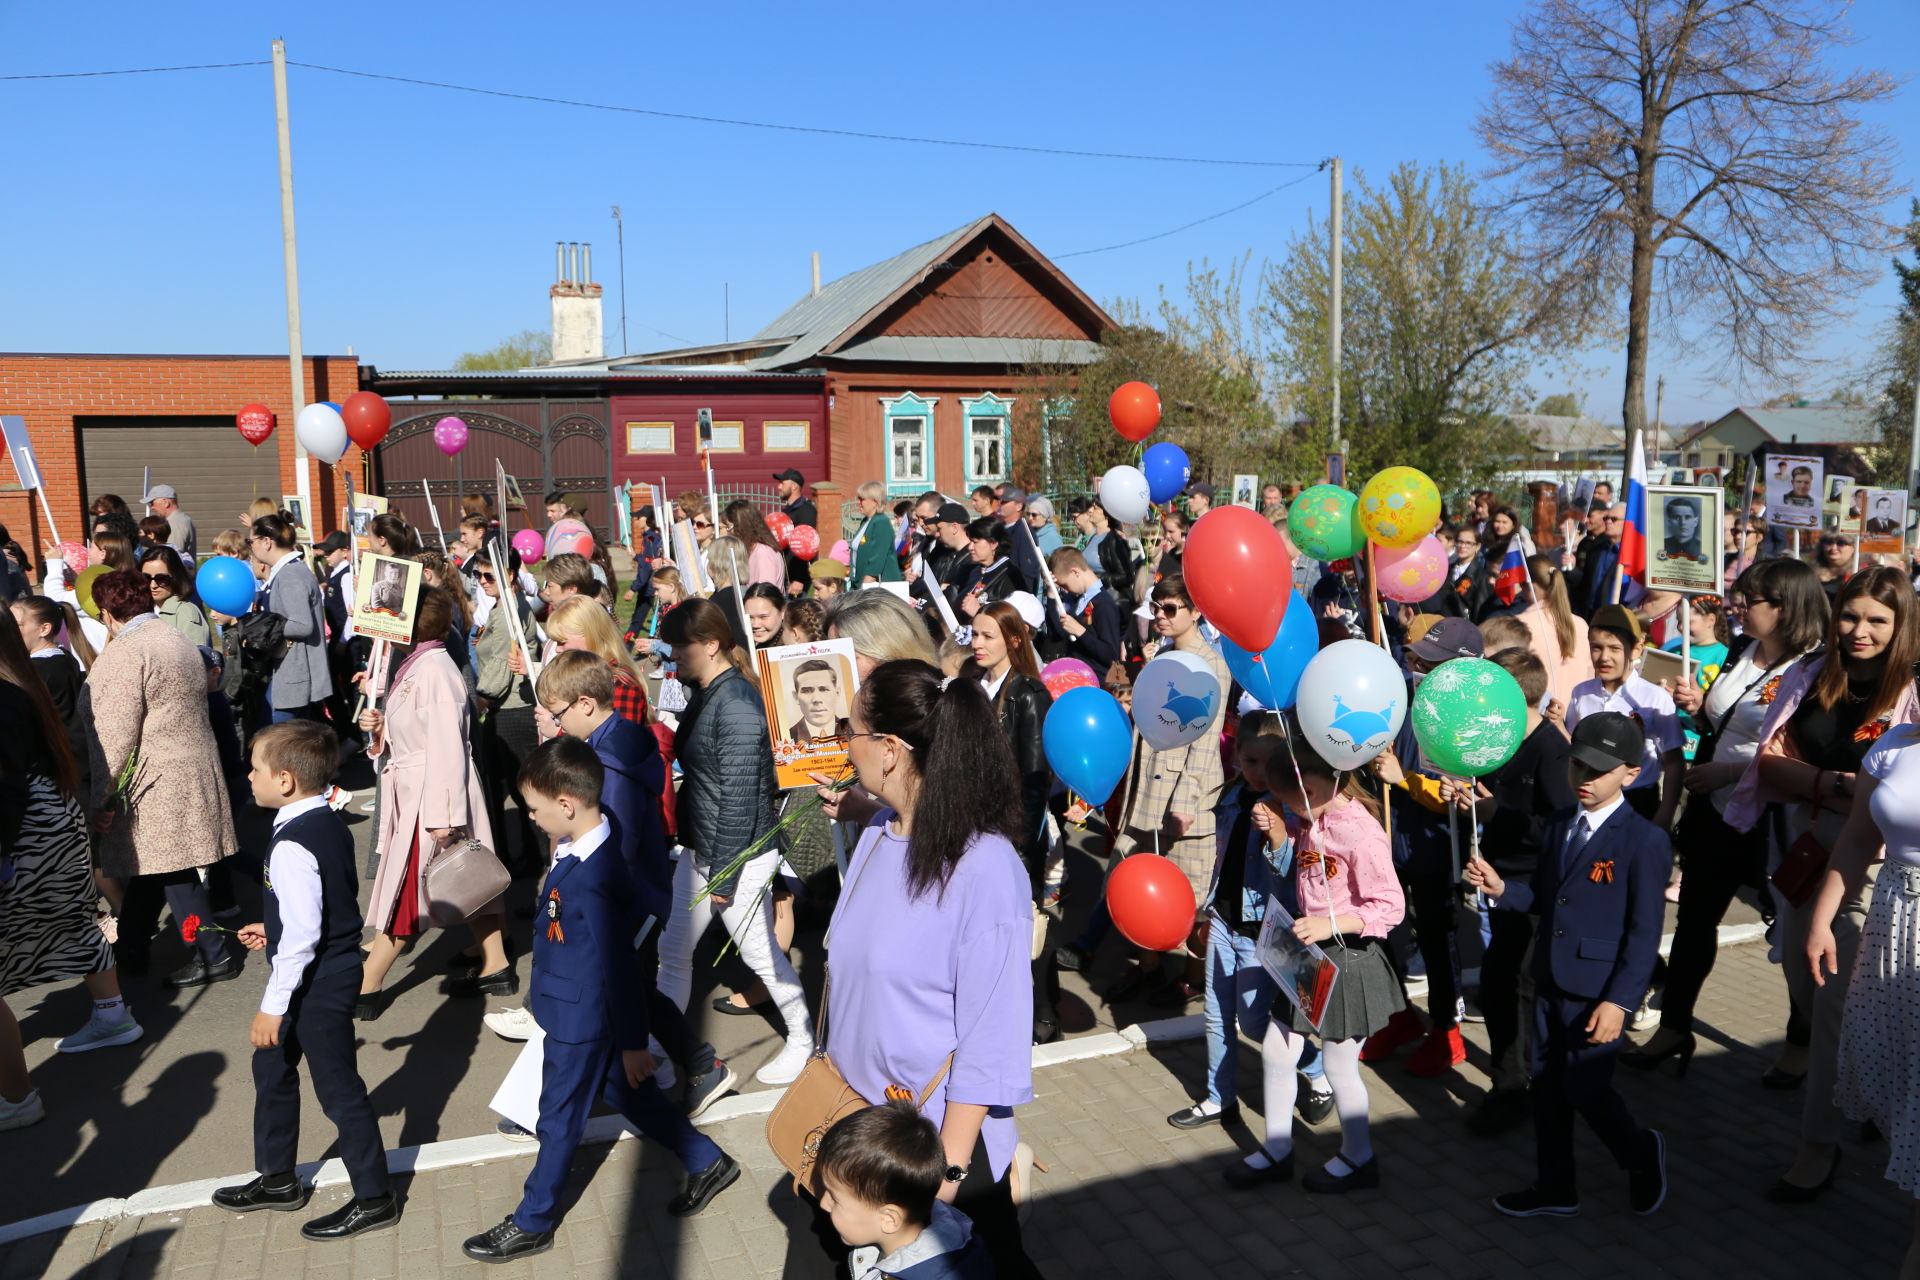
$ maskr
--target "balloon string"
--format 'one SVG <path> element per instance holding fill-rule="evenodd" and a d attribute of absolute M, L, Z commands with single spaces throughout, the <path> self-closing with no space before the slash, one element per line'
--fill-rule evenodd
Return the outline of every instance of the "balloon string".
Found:
<path fill-rule="evenodd" d="M 1318 862 L 1326 903 L 1327 914 L 1334 939 L 1344 948 L 1332 900 L 1332 888 L 1327 868 L 1327 853 L 1321 845 L 1325 830 L 1324 814 L 1315 814 L 1312 799 L 1307 793 L 1293 745 L 1293 735 L 1289 734 L 1285 738 L 1290 763 L 1300 797 L 1307 807 L 1307 833 L 1315 836 L 1315 850 L 1321 854 Z M 1336 770 L 1334 777 L 1334 793 L 1338 797 L 1343 779 L 1340 771 Z M 1296 841 L 1296 852 L 1293 861 L 1296 875 L 1301 864 Z"/>

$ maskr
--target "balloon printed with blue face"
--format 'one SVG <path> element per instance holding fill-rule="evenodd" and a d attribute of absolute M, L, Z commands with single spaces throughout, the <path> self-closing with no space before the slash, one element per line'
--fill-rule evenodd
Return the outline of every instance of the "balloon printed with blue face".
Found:
<path fill-rule="evenodd" d="M 1144 666 L 1134 679 L 1132 711 L 1135 724 L 1148 745 L 1156 751 L 1172 750 L 1203 738 L 1220 713 L 1224 691 L 1209 665 L 1197 656 L 1176 650 L 1158 655 Z"/>
<path fill-rule="evenodd" d="M 1148 483 L 1150 500 L 1157 505 L 1168 502 L 1185 490 L 1191 478 L 1191 466 L 1188 456 L 1179 446 L 1170 442 L 1160 442 L 1146 449 L 1142 458 L 1141 469 Z"/>
<path fill-rule="evenodd" d="M 1344 771 L 1356 769 L 1392 746 L 1407 714 L 1407 684 L 1399 666 L 1382 648 L 1359 639 L 1340 641 L 1317 653 L 1300 676 L 1296 711 L 1304 736 L 1313 749 L 1335 768 Z"/>

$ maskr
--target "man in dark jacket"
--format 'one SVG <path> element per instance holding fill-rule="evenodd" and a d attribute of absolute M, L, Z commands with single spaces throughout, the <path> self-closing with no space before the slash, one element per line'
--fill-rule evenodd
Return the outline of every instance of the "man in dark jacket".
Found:
<path fill-rule="evenodd" d="M 946 598 L 949 609 L 956 609 L 974 566 L 968 548 L 967 526 L 969 518 L 965 509 L 957 503 L 945 502 L 936 509 L 922 554 Z M 915 599 L 931 601 L 924 582 L 917 580 L 909 587 Z"/>
<path fill-rule="evenodd" d="M 805 481 L 803 474 L 796 469 L 789 468 L 773 475 L 777 483 L 777 494 L 782 510 L 792 521 L 795 528 L 804 525 L 818 529 L 818 518 L 815 503 L 803 496 Z M 804 594 L 809 578 L 808 563 L 789 551 L 784 553 L 789 592 L 795 596 Z M 822 538 L 823 549 L 827 542 L 823 531 Z"/>
<path fill-rule="evenodd" d="M 1017 486 L 1008 483 L 998 491 L 998 518 L 1008 531 L 1007 551 L 1014 572 L 1022 584 L 1021 589 L 1037 594 L 1044 592 L 1044 579 L 1042 575 L 1037 542 L 1025 518 L 1027 494 Z"/>

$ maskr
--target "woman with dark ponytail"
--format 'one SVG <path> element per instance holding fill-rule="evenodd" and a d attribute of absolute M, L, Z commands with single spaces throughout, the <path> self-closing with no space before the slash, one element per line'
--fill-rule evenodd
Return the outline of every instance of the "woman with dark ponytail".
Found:
<path fill-rule="evenodd" d="M 1018 1141 L 1011 1109 L 1031 1100 L 1031 885 L 1014 843 L 1026 834 L 1019 777 L 996 711 L 977 681 L 944 677 L 933 666 L 911 660 L 882 663 L 865 678 L 852 708 L 851 756 L 862 785 L 885 806 L 868 825 L 849 863 L 847 882 L 829 932 L 828 1056 L 852 1088 L 875 1104 L 907 1090 L 939 1131 L 949 1168 L 939 1195 L 970 1215 L 1002 1278 L 1038 1275 L 1022 1246 L 1015 1203 L 1023 1198 L 1032 1155 Z"/>

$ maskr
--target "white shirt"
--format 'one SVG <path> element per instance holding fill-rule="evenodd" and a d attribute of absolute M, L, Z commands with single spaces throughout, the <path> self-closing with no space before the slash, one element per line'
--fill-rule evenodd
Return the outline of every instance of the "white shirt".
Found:
<path fill-rule="evenodd" d="M 340 580 L 337 587 L 346 606 L 346 618 L 342 632 L 333 638 L 335 643 L 342 643 L 356 634 L 353 618 L 356 600 L 356 590 L 353 563 L 350 558 L 341 562 L 329 571 L 329 580 Z"/>
<path fill-rule="evenodd" d="M 1599 808 L 1591 811 L 1583 810 L 1580 817 L 1585 823 L 1589 840 L 1625 801 L 1624 789 L 1614 800 Z M 1568 841 L 1573 840 L 1575 833 L 1574 828 L 1569 828 Z"/>
<path fill-rule="evenodd" d="M 1771 674 L 1754 659 L 1752 646 L 1734 664 L 1722 670 L 1707 693 L 1702 708 L 1702 717 L 1711 726 L 1724 725 L 1713 751 L 1714 762 L 1747 764 L 1757 756 L 1761 745 L 1761 730 L 1771 704 L 1760 701 L 1761 693 L 1770 680 L 1785 671 L 1789 663 L 1784 661 L 1777 665 Z M 1710 798 L 1716 811 L 1723 811 L 1738 784 L 1737 780 L 1712 792 Z"/>
<path fill-rule="evenodd" d="M 1885 843 L 1884 853 L 1887 863 L 1897 867 L 1920 868 L 1920 751 L 1911 750 L 1920 740 L 1920 726 L 1907 724 L 1891 726 L 1866 754 L 1861 769 L 1879 782 L 1870 800 L 1871 815 Z"/>
<path fill-rule="evenodd" d="M 323 895 L 317 860 L 312 852 L 295 840 L 279 840 L 272 846 L 268 870 L 268 884 L 279 901 L 281 929 L 259 1012 L 272 1016 L 283 1016 L 316 953 L 322 926 Z M 289 821 L 327 805 L 324 796 L 310 796 L 277 810 L 272 825 L 276 833 Z"/>
<path fill-rule="evenodd" d="M 603 816 L 597 826 L 575 839 L 557 841 L 554 851 L 554 864 L 562 857 L 573 857 L 584 862 L 603 844 L 610 838 L 610 822 Z"/>
<path fill-rule="evenodd" d="M 1582 717 L 1602 711 L 1612 711 L 1629 716 L 1641 726 L 1645 742 L 1639 775 L 1628 789 L 1638 789 L 1656 785 L 1660 779 L 1662 754 L 1683 747 L 1684 735 L 1671 694 L 1636 674 L 1629 673 L 1616 691 L 1608 693 L 1598 678 L 1582 682 L 1574 687 L 1566 718 L 1566 728 L 1571 734 Z"/>
<path fill-rule="evenodd" d="M 1011 666 L 996 679 L 990 679 L 983 675 L 980 679 L 981 685 L 990 703 L 997 698 L 1008 677 L 1011 673 Z"/>

